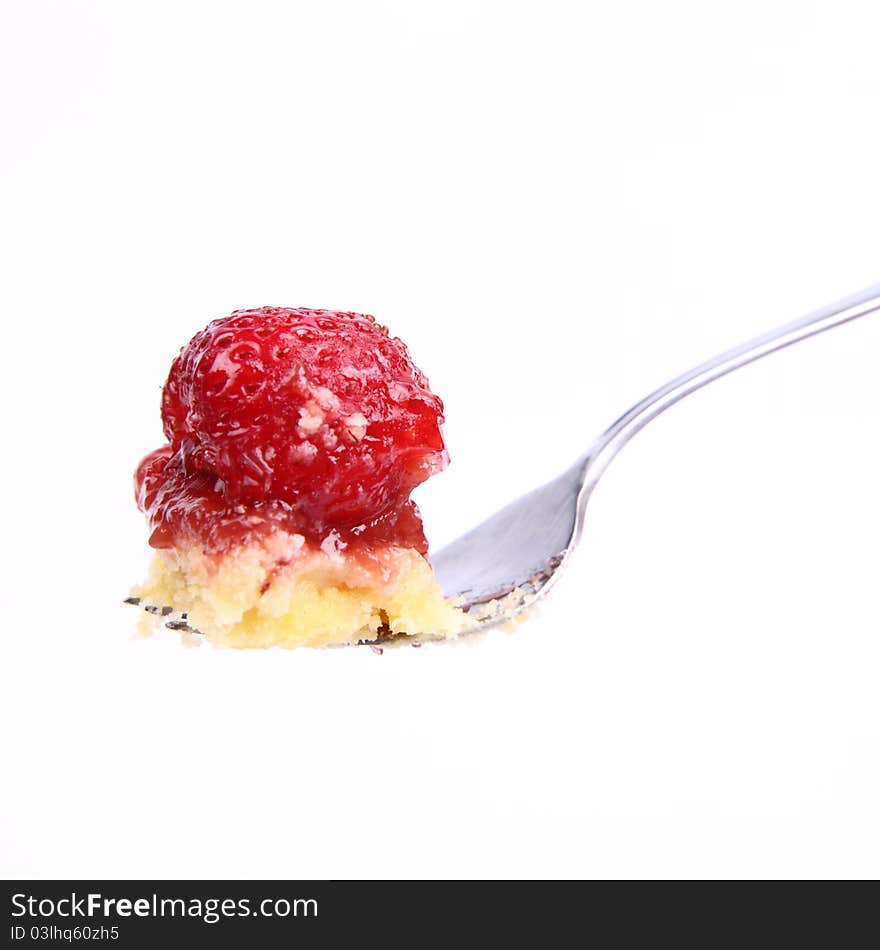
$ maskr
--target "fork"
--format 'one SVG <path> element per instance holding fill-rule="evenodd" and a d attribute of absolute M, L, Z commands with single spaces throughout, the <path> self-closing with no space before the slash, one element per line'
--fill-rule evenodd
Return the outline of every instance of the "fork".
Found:
<path fill-rule="evenodd" d="M 586 508 L 594 488 L 614 457 L 633 436 L 668 407 L 714 380 L 767 355 L 805 339 L 880 310 L 880 284 L 870 288 L 735 347 L 677 377 L 642 399 L 617 419 L 567 471 L 545 485 L 516 500 L 430 558 L 438 581 L 447 596 L 459 598 L 468 619 L 466 633 L 507 622 L 545 596 L 562 574 L 582 536 Z"/>

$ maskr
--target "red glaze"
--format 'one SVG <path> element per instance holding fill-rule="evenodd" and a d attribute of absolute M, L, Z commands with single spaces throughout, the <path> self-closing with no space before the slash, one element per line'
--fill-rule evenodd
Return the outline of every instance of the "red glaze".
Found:
<path fill-rule="evenodd" d="M 418 510 L 408 497 L 414 487 L 448 463 L 440 428 L 443 407 L 401 342 L 366 315 L 304 309 L 263 308 L 237 312 L 212 324 L 194 337 L 175 360 L 163 391 L 162 418 L 169 444 L 145 457 L 135 475 L 138 505 L 149 517 L 153 547 L 169 547 L 184 540 L 201 544 L 206 550 L 221 551 L 258 533 L 282 528 L 320 541 L 332 530 L 344 543 L 374 546 L 391 543 L 427 550 Z"/>

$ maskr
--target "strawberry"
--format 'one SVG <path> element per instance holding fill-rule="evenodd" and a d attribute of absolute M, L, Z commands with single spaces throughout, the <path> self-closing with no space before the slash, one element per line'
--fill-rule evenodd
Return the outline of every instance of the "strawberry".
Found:
<path fill-rule="evenodd" d="M 213 519 L 233 523 L 243 510 L 253 524 L 262 520 L 319 535 L 333 529 L 354 529 L 381 522 L 398 521 L 412 527 L 413 517 L 399 515 L 414 487 L 448 464 L 441 429 L 443 406 L 399 339 L 393 338 L 371 316 L 335 311 L 267 307 L 239 311 L 211 323 L 184 347 L 173 364 L 163 390 L 161 419 L 169 444 L 142 461 L 137 478 L 140 506 L 152 516 L 155 544 L 186 525 L 190 533 L 205 536 Z"/>

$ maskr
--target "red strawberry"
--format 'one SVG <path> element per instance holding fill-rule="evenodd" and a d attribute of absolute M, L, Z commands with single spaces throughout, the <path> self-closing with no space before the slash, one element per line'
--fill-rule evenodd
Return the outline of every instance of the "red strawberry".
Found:
<path fill-rule="evenodd" d="M 139 503 L 147 511 L 161 503 L 171 521 L 179 521 L 183 510 L 192 515 L 193 504 L 183 504 L 179 492 L 196 493 L 214 513 L 239 506 L 284 512 L 319 533 L 330 528 L 350 528 L 370 523 L 404 505 L 414 487 L 448 463 L 441 432 L 443 408 L 400 340 L 393 338 L 369 316 L 331 311 L 268 307 L 236 312 L 212 323 L 192 339 L 174 362 L 163 391 L 162 418 L 170 447 L 145 459 L 139 470 Z M 162 478 L 178 486 L 173 500 Z"/>

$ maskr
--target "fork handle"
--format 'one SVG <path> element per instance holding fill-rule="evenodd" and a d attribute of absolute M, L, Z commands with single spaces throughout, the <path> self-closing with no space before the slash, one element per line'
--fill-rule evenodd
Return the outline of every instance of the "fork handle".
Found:
<path fill-rule="evenodd" d="M 677 377 L 647 396 L 627 411 L 606 430 L 576 466 L 586 466 L 583 495 L 587 495 L 620 449 L 649 422 L 670 406 L 714 380 L 767 355 L 807 338 L 880 310 L 880 284 L 863 291 L 748 341 L 729 350 Z"/>

